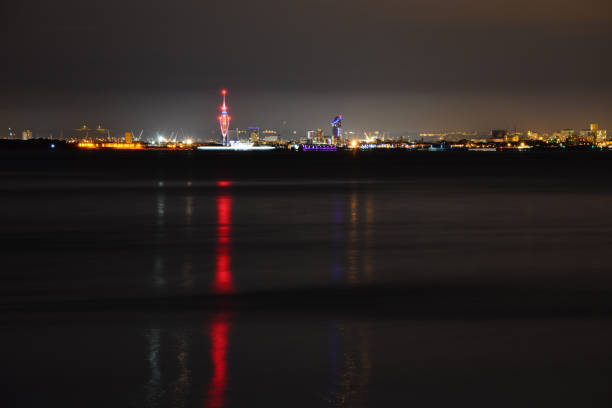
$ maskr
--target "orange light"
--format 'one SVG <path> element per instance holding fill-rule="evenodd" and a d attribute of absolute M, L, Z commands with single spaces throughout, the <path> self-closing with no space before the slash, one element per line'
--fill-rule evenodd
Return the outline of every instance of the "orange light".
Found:
<path fill-rule="evenodd" d="M 227 94 L 227 90 L 223 89 L 221 92 L 222 95 L 226 95 Z"/>

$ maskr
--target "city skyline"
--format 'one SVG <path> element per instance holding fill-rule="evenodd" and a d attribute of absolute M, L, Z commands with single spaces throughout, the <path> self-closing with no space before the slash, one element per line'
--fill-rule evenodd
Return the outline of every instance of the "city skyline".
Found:
<path fill-rule="evenodd" d="M 207 129 L 215 126 L 218 89 L 231 89 L 236 128 L 257 124 L 271 128 L 284 121 L 299 129 L 323 127 L 332 112 L 342 112 L 354 128 L 382 128 L 395 133 L 425 130 L 514 128 L 559 129 L 595 121 L 608 128 L 612 127 L 612 74 L 608 40 L 612 33 L 612 6 L 605 0 L 576 1 L 458 0 L 451 5 L 419 1 L 347 2 L 291 2 L 279 8 L 276 2 L 264 0 L 256 6 L 245 0 L 239 0 L 227 11 L 219 1 L 183 1 L 170 5 L 158 0 L 146 6 L 134 1 L 109 0 L 102 8 L 60 0 L 51 4 L 41 1 L 3 5 L 7 18 L 1 41 L 10 62 L 0 67 L 0 83 L 4 91 L 0 103 L 0 127 L 68 127 L 87 119 L 91 123 L 102 121 L 115 128 L 176 127 Z M 223 9 L 224 19 L 216 18 Z"/>
<path fill-rule="evenodd" d="M 564 102 L 558 97 L 542 98 L 539 111 L 531 111 L 529 106 L 521 107 L 522 113 L 514 117 L 505 117 L 506 107 L 519 106 L 521 101 L 504 100 L 500 97 L 491 97 L 497 104 L 493 106 L 486 102 L 476 103 L 474 98 L 441 98 L 417 96 L 409 102 L 410 107 L 396 114 L 387 112 L 382 115 L 366 114 L 369 109 L 374 112 L 379 100 L 386 99 L 396 112 L 402 96 L 394 95 L 370 99 L 364 98 L 352 103 L 334 103 L 324 99 L 317 106 L 316 95 L 308 94 L 312 99 L 303 98 L 294 106 L 284 103 L 280 96 L 271 96 L 263 98 L 260 103 L 239 89 L 232 91 L 232 129 L 254 126 L 277 129 L 285 122 L 290 130 L 311 130 L 326 127 L 336 112 L 342 112 L 349 128 L 357 131 L 375 129 L 387 131 L 396 135 L 425 132 L 462 131 L 488 131 L 495 128 L 534 130 L 551 132 L 567 128 L 579 129 L 585 123 L 596 122 L 607 128 L 612 127 L 612 106 L 608 107 L 607 101 L 601 101 L 603 96 L 590 98 L 586 96 Z M 173 100 L 163 102 L 175 107 L 157 106 L 140 113 L 116 107 L 110 110 L 104 107 L 91 108 L 86 105 L 72 108 L 67 112 L 57 112 L 55 108 L 43 108 L 37 113 L 28 113 L 27 109 L 11 114 L 0 115 L 4 128 L 39 129 L 71 129 L 85 122 L 93 126 L 102 123 L 114 129 L 157 129 L 180 128 L 207 132 L 218 127 L 218 118 L 215 114 L 219 104 L 217 90 L 178 102 Z M 424 119 L 424 115 L 431 110 L 437 110 L 440 114 L 436 118 Z M 298 114 L 304 105 L 312 108 L 311 114 Z M 143 105 L 148 105 L 151 98 L 142 96 Z M 578 114 L 575 108 L 579 104 L 583 110 Z M 587 111 L 586 107 L 590 102 L 593 106 Z M 335 109 L 343 105 L 346 109 Z M 338 98 L 329 98 L 334 102 Z M 480 111 L 487 112 L 481 116 Z M 471 119 L 472 114 L 478 118 Z M 256 112 L 262 112 L 260 117 Z"/>

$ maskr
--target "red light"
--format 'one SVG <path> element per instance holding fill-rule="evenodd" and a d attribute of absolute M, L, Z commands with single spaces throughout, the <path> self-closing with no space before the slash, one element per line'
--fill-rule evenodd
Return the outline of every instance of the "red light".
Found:
<path fill-rule="evenodd" d="M 227 94 L 227 90 L 224 89 L 221 91 L 222 95 L 226 95 Z"/>
<path fill-rule="evenodd" d="M 220 313 L 214 317 L 210 324 L 208 332 L 211 342 L 211 358 L 213 365 L 213 376 L 209 384 L 206 400 L 204 406 L 207 408 L 219 408 L 225 406 L 225 393 L 228 383 L 228 364 L 227 359 L 229 338 L 230 319 L 228 314 L 224 313 Z"/>
<path fill-rule="evenodd" d="M 227 195 L 221 195 L 217 197 L 217 231 L 216 260 L 215 277 L 213 285 L 213 289 L 215 293 L 225 294 L 234 292 L 233 282 L 231 270 L 231 214 L 232 198 Z"/>
<path fill-rule="evenodd" d="M 217 186 L 222 187 L 227 187 L 231 186 L 232 182 L 230 181 L 224 180 L 222 180 L 217 182 Z"/>

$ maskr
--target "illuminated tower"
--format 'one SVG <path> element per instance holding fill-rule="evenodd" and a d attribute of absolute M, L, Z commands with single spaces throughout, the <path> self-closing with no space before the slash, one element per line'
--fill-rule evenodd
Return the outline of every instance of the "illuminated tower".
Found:
<path fill-rule="evenodd" d="M 333 119 L 331 123 L 332 127 L 332 138 L 331 143 L 334 144 L 341 138 L 342 115 L 338 115 Z"/>
<path fill-rule="evenodd" d="M 223 97 L 223 103 L 220 109 L 221 113 L 218 118 L 222 135 L 223 141 L 223 145 L 227 147 L 228 143 L 227 136 L 229 128 L 229 125 L 231 118 L 228 114 L 228 108 L 226 104 L 226 98 L 227 90 L 223 89 L 221 93 Z"/>

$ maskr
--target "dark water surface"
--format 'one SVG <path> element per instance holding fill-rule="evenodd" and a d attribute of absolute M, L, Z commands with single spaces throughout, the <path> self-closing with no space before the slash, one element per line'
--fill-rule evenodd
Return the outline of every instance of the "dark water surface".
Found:
<path fill-rule="evenodd" d="M 0 305 L 2 398 L 7 406 L 356 406 L 444 405 L 509 406 L 603 406 L 611 403 L 608 387 L 612 370 L 612 257 L 612 185 L 609 180 L 612 155 L 600 152 L 546 153 L 265 153 L 201 154 L 197 152 L 0 152 Z"/>

